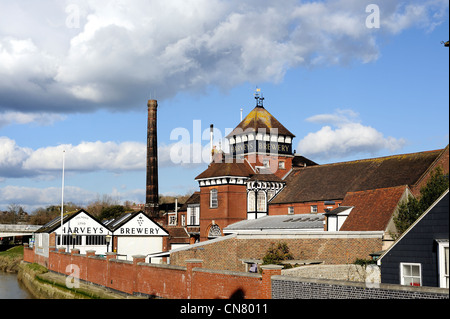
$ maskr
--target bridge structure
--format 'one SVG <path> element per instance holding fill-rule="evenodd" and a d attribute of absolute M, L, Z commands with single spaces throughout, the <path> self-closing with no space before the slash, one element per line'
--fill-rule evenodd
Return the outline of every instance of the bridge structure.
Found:
<path fill-rule="evenodd" d="M 36 231 L 43 226 L 41 225 L 31 225 L 11 224 L 0 224 L 0 238 L 10 237 L 23 236 L 30 236 Z"/>

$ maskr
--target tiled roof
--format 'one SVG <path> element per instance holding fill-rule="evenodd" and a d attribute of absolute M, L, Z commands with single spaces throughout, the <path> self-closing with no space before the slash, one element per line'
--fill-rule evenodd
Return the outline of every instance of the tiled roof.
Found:
<path fill-rule="evenodd" d="M 200 204 L 200 192 L 196 191 L 198 192 L 194 192 L 186 201 L 182 206 L 180 209 L 180 211 L 187 211 L 187 209 L 188 205 L 195 204 Z"/>
<path fill-rule="evenodd" d="M 200 179 L 218 177 L 226 176 L 247 177 L 251 176 L 255 173 L 248 163 L 245 162 L 241 163 L 231 162 L 233 163 L 218 163 L 214 162 L 209 165 L 209 167 L 194 179 Z"/>
<path fill-rule="evenodd" d="M 278 130 L 277 134 L 280 135 L 295 137 L 295 135 L 288 130 L 274 117 L 262 106 L 256 106 L 239 124 L 227 137 L 228 139 L 234 135 L 239 135 L 245 132 L 258 132 L 258 129 L 266 129 L 266 134 L 270 134 L 270 129 L 276 129 Z"/>
<path fill-rule="evenodd" d="M 340 231 L 385 231 L 392 216 L 408 186 L 399 186 L 397 187 L 387 188 L 355 192 L 349 192 L 345 197 L 342 203 L 343 206 L 353 206 L 352 210 L 340 229 Z"/>
<path fill-rule="evenodd" d="M 414 185 L 441 153 L 442 149 L 434 151 L 422 152 L 384 157 L 338 163 L 312 166 L 300 168 L 294 168 L 290 174 L 285 178 L 286 184 L 285 188 L 270 204 L 276 204 L 343 199 L 347 192 L 351 192 L 382 188 L 393 187 L 401 185 Z"/>

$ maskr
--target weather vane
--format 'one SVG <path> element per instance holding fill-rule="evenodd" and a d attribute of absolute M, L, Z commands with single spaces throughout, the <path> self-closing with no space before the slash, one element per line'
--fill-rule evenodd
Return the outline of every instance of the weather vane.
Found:
<path fill-rule="evenodd" d="M 257 106 L 263 107 L 263 102 L 264 98 L 261 92 L 261 89 L 260 88 L 256 88 L 256 91 L 254 95 L 257 102 Z"/>

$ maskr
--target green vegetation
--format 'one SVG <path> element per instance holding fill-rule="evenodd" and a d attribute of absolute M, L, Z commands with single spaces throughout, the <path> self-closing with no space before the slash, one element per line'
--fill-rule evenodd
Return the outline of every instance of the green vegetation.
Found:
<path fill-rule="evenodd" d="M 294 258 L 293 257 L 288 246 L 285 242 L 279 242 L 278 244 L 272 243 L 271 243 L 269 248 L 266 253 L 266 254 L 263 258 L 263 265 L 272 264 L 276 264 L 278 265 L 283 263 L 281 262 L 287 260 L 291 260 Z"/>
<path fill-rule="evenodd" d="M 17 272 L 19 263 L 23 260 L 23 246 L 15 246 L 6 251 L 0 252 L 0 271 L 11 272 Z"/>
<path fill-rule="evenodd" d="M 443 170 L 438 166 L 431 174 L 430 178 L 426 185 L 420 189 L 420 195 L 418 199 L 410 195 L 409 195 L 407 200 L 403 201 L 399 206 L 398 213 L 394 218 L 394 223 L 397 230 L 397 234 L 390 234 L 395 240 L 414 223 L 449 187 L 449 174 L 444 175 Z"/>

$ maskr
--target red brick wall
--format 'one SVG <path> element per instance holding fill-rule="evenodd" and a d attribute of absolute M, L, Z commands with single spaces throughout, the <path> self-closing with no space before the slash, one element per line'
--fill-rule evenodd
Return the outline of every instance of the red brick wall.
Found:
<path fill-rule="evenodd" d="M 215 224 L 219 226 L 221 230 L 225 227 L 233 223 L 243 220 L 247 218 L 247 207 L 246 198 L 247 196 L 246 185 L 215 185 L 217 186 L 201 187 L 200 194 L 200 205 L 201 209 L 200 218 L 200 228 L 201 232 L 200 236 L 200 240 L 203 241 L 208 239 L 209 230 L 213 220 L 214 220 Z M 218 190 L 218 208 L 210 208 L 210 190 L 214 188 Z"/>
<path fill-rule="evenodd" d="M 66 275 L 74 275 L 73 271 L 67 269 L 67 265 L 74 265 L 78 267 L 80 279 L 130 294 L 136 293 L 165 298 L 176 299 L 198 298 L 202 299 L 217 298 L 228 298 L 236 296 L 252 299 L 271 298 L 270 289 L 263 289 L 263 282 L 270 285 L 270 279 L 263 276 L 280 275 L 281 271 L 274 273 L 253 274 L 202 269 L 202 260 L 187 261 L 187 267 L 182 267 L 170 265 L 143 264 L 144 257 L 135 258 L 133 262 L 121 261 L 114 259 L 115 253 L 108 253 L 107 258 L 95 256 L 90 252 L 85 255 L 81 255 L 76 251 L 67 254 L 62 248 L 60 251 L 50 251 L 49 256 L 49 270 Z M 33 250 L 27 247 L 24 254 L 28 262 L 34 261 Z"/>
<path fill-rule="evenodd" d="M 318 213 L 324 213 L 326 209 L 332 210 L 338 207 L 342 200 L 335 200 L 335 205 L 325 205 L 323 201 L 313 202 L 299 203 L 277 204 L 269 204 L 269 215 L 288 215 L 288 207 L 294 207 L 294 214 L 307 214 L 311 213 L 311 206 L 316 204 Z"/>
<path fill-rule="evenodd" d="M 429 179 L 432 172 L 434 172 L 435 168 L 437 167 L 441 167 L 442 169 L 444 174 L 448 174 L 449 172 L 449 147 L 447 146 L 443 151 L 439 158 L 436 160 L 434 164 L 433 164 L 416 184 L 410 187 L 412 192 L 416 197 L 420 196 L 420 189 L 425 186 Z"/>
<path fill-rule="evenodd" d="M 342 264 L 353 263 L 357 258 L 362 259 L 366 259 L 370 258 L 369 254 L 378 251 L 382 250 L 382 238 L 347 238 L 343 236 L 340 238 L 324 238 L 326 237 L 292 239 L 286 238 L 254 239 L 242 239 L 229 237 L 228 239 L 176 252 L 171 254 L 171 264 L 176 265 L 184 266 L 187 259 L 196 258 L 202 259 L 204 267 L 210 269 L 222 269 L 236 271 L 245 271 L 246 265 L 242 263 L 242 259 L 262 259 L 272 243 L 286 242 L 294 259 L 303 260 L 319 260 L 326 264 Z"/>

